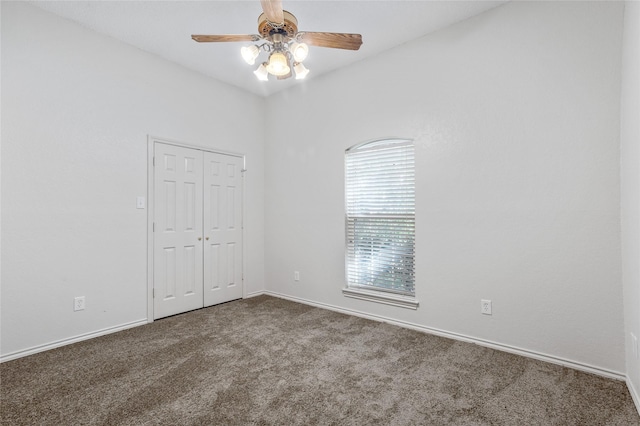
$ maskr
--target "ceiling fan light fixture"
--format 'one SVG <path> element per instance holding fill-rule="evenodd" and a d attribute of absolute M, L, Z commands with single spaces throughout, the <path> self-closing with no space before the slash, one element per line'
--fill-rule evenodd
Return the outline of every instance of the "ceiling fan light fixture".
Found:
<path fill-rule="evenodd" d="M 268 58 L 265 63 L 261 58 L 258 68 L 253 72 L 259 80 L 268 81 L 268 73 L 276 76 L 278 80 L 284 80 L 294 76 L 294 70 L 296 79 L 304 79 L 310 71 L 301 64 L 309 55 L 309 46 L 349 50 L 358 50 L 362 44 L 362 38 L 360 34 L 325 32 L 316 32 L 298 31 L 298 22 L 295 16 L 282 8 L 282 0 L 260 0 L 263 12 L 258 18 L 258 34 L 232 34 L 204 35 L 192 34 L 191 38 L 198 43 L 215 42 L 242 42 L 253 45 L 241 48 L 241 54 L 245 62 L 251 65 L 255 64 L 263 50 Z"/>
<path fill-rule="evenodd" d="M 282 76 L 286 75 L 290 73 L 290 68 L 285 54 L 279 51 L 274 51 L 269 58 L 269 61 L 265 69 L 271 74 L 277 76 Z"/>
<path fill-rule="evenodd" d="M 292 54 L 295 61 L 300 62 L 304 61 L 308 55 L 309 49 L 307 44 L 303 43 L 293 42 L 290 46 L 289 50 Z"/>
<path fill-rule="evenodd" d="M 255 63 L 255 59 L 257 58 L 259 54 L 259 50 L 258 46 L 254 45 L 250 46 L 245 46 L 241 48 L 241 54 L 243 58 L 249 65 L 253 65 Z"/>
<path fill-rule="evenodd" d="M 301 63 L 295 63 L 294 65 L 294 69 L 296 76 L 295 78 L 298 80 L 304 79 L 310 71 Z"/>
<path fill-rule="evenodd" d="M 254 72 L 259 81 L 268 81 L 268 72 L 265 63 L 262 63 Z"/>

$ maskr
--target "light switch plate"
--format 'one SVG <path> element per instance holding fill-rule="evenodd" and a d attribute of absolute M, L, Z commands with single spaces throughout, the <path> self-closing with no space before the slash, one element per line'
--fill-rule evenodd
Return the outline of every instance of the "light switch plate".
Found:
<path fill-rule="evenodd" d="M 145 207 L 145 197 L 143 196 L 138 196 L 136 199 L 136 208 L 139 209 L 144 209 Z"/>

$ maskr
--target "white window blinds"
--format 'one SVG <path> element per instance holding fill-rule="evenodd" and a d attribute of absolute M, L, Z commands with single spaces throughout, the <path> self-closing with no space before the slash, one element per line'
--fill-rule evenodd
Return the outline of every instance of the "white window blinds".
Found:
<path fill-rule="evenodd" d="M 345 159 L 346 193 L 346 246 L 347 284 L 349 288 L 362 288 L 414 296 L 415 196 L 414 147 L 412 141 L 392 139 L 372 142 L 347 149 Z"/>

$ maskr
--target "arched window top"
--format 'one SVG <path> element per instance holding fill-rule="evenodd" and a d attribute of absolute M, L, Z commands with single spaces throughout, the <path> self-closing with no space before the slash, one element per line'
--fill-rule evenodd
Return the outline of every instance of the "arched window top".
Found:
<path fill-rule="evenodd" d="M 368 141 L 359 143 L 345 150 L 345 154 L 354 153 L 360 151 L 364 151 L 374 149 L 379 149 L 392 148 L 401 146 L 406 145 L 413 145 L 413 140 L 409 139 L 399 138 L 395 138 L 385 138 Z"/>

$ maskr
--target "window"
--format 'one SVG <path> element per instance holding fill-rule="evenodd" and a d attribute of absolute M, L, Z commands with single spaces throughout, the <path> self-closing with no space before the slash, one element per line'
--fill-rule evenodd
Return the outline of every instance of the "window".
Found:
<path fill-rule="evenodd" d="M 414 146 L 412 141 L 397 139 L 385 139 L 357 145 L 347 150 L 345 156 L 346 210 L 346 265 L 347 287 L 343 292 L 347 296 L 416 309 L 414 278 L 415 212 L 415 197 Z"/>

